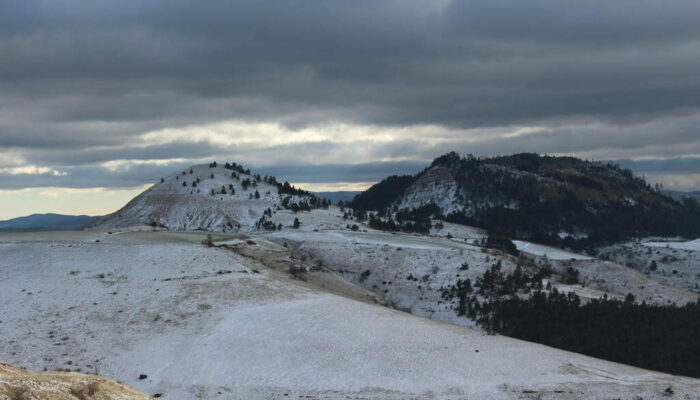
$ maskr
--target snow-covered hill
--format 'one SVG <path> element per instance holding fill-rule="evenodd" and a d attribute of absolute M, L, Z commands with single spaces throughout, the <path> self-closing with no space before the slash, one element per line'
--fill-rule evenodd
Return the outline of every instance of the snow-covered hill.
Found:
<path fill-rule="evenodd" d="M 205 234 L 161 232 L 130 232 L 114 234 L 97 231 L 31 234 L 0 234 L 0 359 L 34 370 L 61 368 L 96 373 L 125 383 L 147 394 L 174 400 L 207 399 L 374 399 L 378 400 L 429 399 L 663 399 L 672 391 L 677 398 L 692 399 L 700 390 L 700 380 L 661 374 L 423 318 L 337 294 L 331 289 L 298 279 L 241 254 L 259 249 L 282 254 L 293 251 L 266 241 L 263 237 L 215 236 L 217 244 L 230 243 L 240 254 L 223 248 L 201 246 Z M 431 246 L 429 242 L 399 238 L 403 250 L 389 249 L 394 253 Z M 386 239 L 367 232 L 379 246 L 379 253 Z M 283 232 L 313 235 L 321 232 L 289 230 Z"/>
<path fill-rule="evenodd" d="M 268 208 L 274 212 L 282 208 L 285 197 L 291 197 L 291 202 L 308 201 L 311 197 L 282 194 L 277 186 L 255 176 L 219 164 L 215 166 L 203 164 L 193 166 L 164 178 L 128 203 L 125 207 L 90 224 L 89 228 L 121 230 L 144 230 L 161 229 L 186 231 L 201 230 L 221 232 L 249 231 L 253 229 Z"/>

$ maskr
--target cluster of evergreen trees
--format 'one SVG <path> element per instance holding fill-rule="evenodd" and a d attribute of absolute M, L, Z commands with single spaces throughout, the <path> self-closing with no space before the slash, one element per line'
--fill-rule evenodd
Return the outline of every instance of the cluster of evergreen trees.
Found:
<path fill-rule="evenodd" d="M 579 297 L 570 293 L 566 295 L 553 290 L 549 293 L 537 292 L 527 299 L 510 298 L 494 305 L 491 320 L 495 331 L 510 336 L 588 355 L 636 366 L 675 374 L 700 377 L 700 302 L 679 307 L 673 306 L 657 306 L 644 303 L 636 304 L 630 294 L 625 301 L 608 299 L 594 300 L 582 305 Z"/>
<path fill-rule="evenodd" d="M 512 274 L 504 274 L 499 264 L 495 264 L 473 285 L 469 280 L 461 281 L 443 290 L 443 298 L 447 300 L 457 299 L 457 314 L 470 317 L 487 330 L 516 338 L 539 343 L 604 359 L 664 372 L 695 377 L 700 376 L 700 301 L 682 306 L 668 305 L 662 306 L 636 302 L 631 294 L 622 301 L 605 297 L 584 302 L 574 293 L 560 293 L 554 288 L 545 291 L 540 282 L 551 272 L 544 270 L 534 275 L 526 274 L 519 268 Z"/>
<path fill-rule="evenodd" d="M 290 210 L 294 212 L 305 211 L 310 211 L 313 209 L 323 208 L 327 209 L 331 203 L 326 199 L 320 198 L 315 196 L 307 197 L 294 202 L 292 196 L 285 196 L 282 201 L 282 207 Z"/>
<path fill-rule="evenodd" d="M 244 174 L 251 175 L 251 173 L 250 169 L 247 169 L 240 165 L 234 162 L 230 163 L 226 162 L 228 163 L 225 163 L 224 168 L 229 170 L 236 171 L 241 174 Z M 213 167 L 217 167 L 217 163 L 214 161 L 208 166 Z"/>
<path fill-rule="evenodd" d="M 354 209 L 375 210 L 387 210 L 395 200 L 415 181 L 416 177 L 407 175 L 398 176 L 394 175 L 383 180 L 378 184 L 374 185 L 367 190 L 355 196 L 348 206 Z"/>
<path fill-rule="evenodd" d="M 414 232 L 427 234 L 432 226 L 431 221 L 431 217 L 437 213 L 439 216 L 439 208 L 433 204 L 410 210 L 404 209 L 400 210 L 394 214 L 393 219 L 391 213 L 383 210 L 378 213 L 369 213 L 369 226 L 375 229 L 391 231 Z"/>
<path fill-rule="evenodd" d="M 318 208 L 328 208 L 330 204 L 330 200 L 323 198 L 319 198 L 310 192 L 297 188 L 286 181 L 282 183 L 278 182 L 274 176 L 262 176 L 259 174 L 252 174 L 251 170 L 245 168 L 241 165 L 234 162 L 226 162 L 224 168 L 231 171 L 231 177 L 240 181 L 243 190 L 246 191 L 250 188 L 257 188 L 260 181 L 275 186 L 278 190 L 279 194 L 285 194 L 288 196 L 283 199 L 282 206 L 293 211 L 307 211 Z M 224 187 L 218 192 L 212 189 L 211 194 L 235 194 L 233 187 L 229 184 L 229 191 Z M 257 189 L 255 192 L 250 194 L 250 199 L 259 199 L 261 196 Z M 215 168 L 219 165 L 214 161 L 208 164 L 210 168 Z M 292 201 L 292 196 L 304 197 L 304 199 L 297 201 Z M 251 176 L 241 179 L 241 174 Z M 192 185 L 196 188 L 196 183 Z M 210 175 L 213 179 L 214 174 Z M 187 185 L 183 182 L 183 186 Z"/>
<path fill-rule="evenodd" d="M 258 229 L 272 230 L 273 231 L 278 230 L 282 230 L 283 228 L 282 223 L 276 224 L 272 221 L 267 218 L 269 217 L 265 214 L 257 221 L 256 222 L 255 227 Z"/>

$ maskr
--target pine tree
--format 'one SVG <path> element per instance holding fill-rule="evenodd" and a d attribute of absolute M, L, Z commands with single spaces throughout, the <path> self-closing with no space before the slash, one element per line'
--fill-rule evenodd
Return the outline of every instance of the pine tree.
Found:
<path fill-rule="evenodd" d="M 301 224 L 298 218 L 296 216 L 293 223 L 293 228 L 297 229 L 299 228 Z"/>

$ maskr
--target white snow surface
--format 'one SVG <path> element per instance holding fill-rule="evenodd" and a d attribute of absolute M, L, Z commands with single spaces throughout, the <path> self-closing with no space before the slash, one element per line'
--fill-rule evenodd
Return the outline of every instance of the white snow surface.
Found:
<path fill-rule="evenodd" d="M 694 239 L 696 240 L 688 241 L 644 241 L 640 242 L 645 246 L 652 247 L 660 247 L 676 249 L 691 250 L 696 251 L 700 251 L 700 239 Z"/>
<path fill-rule="evenodd" d="M 0 359 L 34 370 L 61 367 L 97 373 L 123 382 L 148 394 L 162 393 L 166 399 L 275 399 L 290 398 L 325 399 L 516 399 L 529 398 L 556 399 L 663 398 L 663 389 L 672 386 L 678 398 L 691 398 L 700 392 L 700 381 L 656 373 L 439 322 L 334 295 L 301 284 L 282 273 L 269 270 L 254 261 L 224 249 L 202 247 L 200 234 L 64 232 L 34 235 L 0 234 Z"/>
<path fill-rule="evenodd" d="M 604 247 L 599 249 L 600 256 L 642 272 L 654 278 L 668 283 L 677 287 L 700 293 L 700 240 L 682 242 L 670 239 L 666 241 L 656 240 L 647 240 L 636 242 L 624 242 Z"/>
<path fill-rule="evenodd" d="M 586 256 L 547 246 L 520 240 L 512 240 L 518 250 L 530 254 L 538 256 L 545 256 L 550 259 L 555 260 L 589 260 L 593 257 Z"/>
<path fill-rule="evenodd" d="M 439 206 L 444 214 L 449 214 L 461 210 L 460 202 L 458 200 L 458 187 L 457 183 L 452 176 L 448 168 L 441 166 L 436 166 L 423 173 L 413 184 L 409 186 L 395 205 L 402 209 L 412 209 L 433 203 Z"/>

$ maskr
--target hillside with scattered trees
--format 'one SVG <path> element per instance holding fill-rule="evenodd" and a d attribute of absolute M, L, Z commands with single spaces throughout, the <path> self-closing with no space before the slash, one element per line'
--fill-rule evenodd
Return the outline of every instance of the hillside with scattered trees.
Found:
<path fill-rule="evenodd" d="M 478 158 L 473 156 L 461 157 L 455 153 L 449 153 L 434 160 L 430 166 L 414 176 L 392 176 L 376 184 L 348 204 L 355 209 L 377 211 L 382 215 L 418 209 L 430 205 L 434 212 L 432 217 L 493 230 L 511 237 L 580 249 L 632 238 L 652 235 L 694 237 L 700 234 L 700 205 L 688 197 L 679 202 L 663 193 L 660 186 L 652 186 L 629 170 L 614 164 L 583 160 L 572 157 L 543 156 L 527 153 L 496 157 Z"/>
<path fill-rule="evenodd" d="M 262 176 L 234 162 L 221 165 L 215 161 L 208 164 L 195 165 L 165 177 L 116 212 L 93 221 L 87 228 L 105 229 L 170 230 L 199 230 L 221 232 L 235 232 L 257 230 L 282 230 L 282 225 L 271 220 L 279 211 L 286 210 L 294 213 L 329 207 L 330 201 L 294 186 L 287 182 L 279 182 L 274 176 Z"/>

